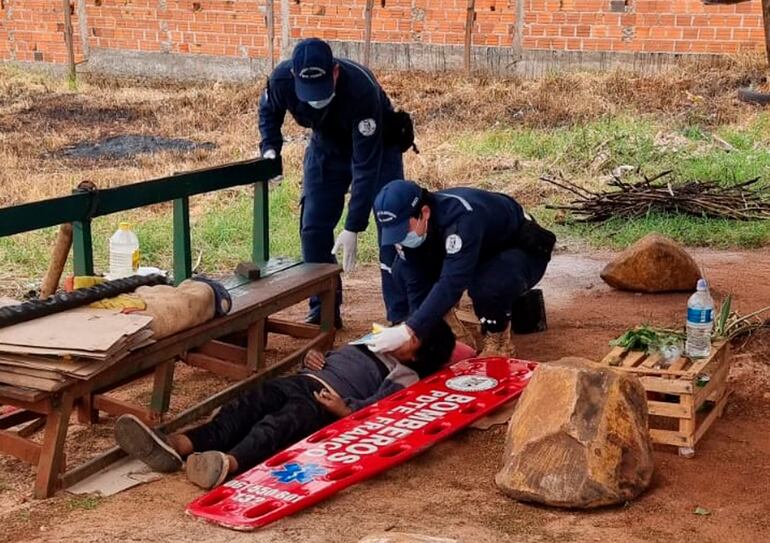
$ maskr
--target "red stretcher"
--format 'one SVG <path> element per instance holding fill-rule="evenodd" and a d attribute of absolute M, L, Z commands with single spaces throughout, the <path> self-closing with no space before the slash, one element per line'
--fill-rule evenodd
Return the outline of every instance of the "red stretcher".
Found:
<path fill-rule="evenodd" d="M 239 530 L 254 530 L 312 505 L 351 485 L 371 477 L 409 459 L 465 427 L 521 394 L 531 377 L 535 363 L 498 357 L 492 358 L 473 358 L 458 362 L 427 378 L 364 409 L 339 420 L 190 503 L 185 511 L 190 515 L 228 528 Z"/>

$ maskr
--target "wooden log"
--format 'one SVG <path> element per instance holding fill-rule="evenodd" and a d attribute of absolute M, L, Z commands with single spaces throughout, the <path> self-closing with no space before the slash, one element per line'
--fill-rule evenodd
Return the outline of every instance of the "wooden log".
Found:
<path fill-rule="evenodd" d="M 57 291 L 62 274 L 72 245 L 73 237 L 73 229 L 71 223 L 67 223 L 60 226 L 49 266 L 41 286 L 40 295 L 41 299 L 49 297 Z"/>

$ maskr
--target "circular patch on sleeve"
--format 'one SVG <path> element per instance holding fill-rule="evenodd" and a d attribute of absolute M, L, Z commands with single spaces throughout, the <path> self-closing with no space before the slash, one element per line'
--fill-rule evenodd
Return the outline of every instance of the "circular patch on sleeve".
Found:
<path fill-rule="evenodd" d="M 376 121 L 372 118 L 361 120 L 358 124 L 358 129 L 360 133 L 364 136 L 369 136 L 373 135 L 376 131 L 377 127 Z"/>
<path fill-rule="evenodd" d="M 445 247 L 447 254 L 455 254 L 461 250 L 463 245 L 462 240 L 460 236 L 456 234 L 452 234 L 446 238 Z"/>

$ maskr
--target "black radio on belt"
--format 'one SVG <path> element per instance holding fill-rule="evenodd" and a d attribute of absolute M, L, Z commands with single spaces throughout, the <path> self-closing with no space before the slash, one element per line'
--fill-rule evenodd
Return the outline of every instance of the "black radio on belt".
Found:
<path fill-rule="evenodd" d="M 409 113 L 399 110 L 389 110 L 384 113 L 384 129 L 383 136 L 385 144 L 396 146 L 403 153 L 412 148 L 416 154 L 420 153 L 414 142 L 415 138 L 413 122 Z"/>
<path fill-rule="evenodd" d="M 517 246 L 528 252 L 550 258 L 552 252 L 556 242 L 556 236 L 550 231 L 542 227 L 534 220 L 525 219 L 520 228 L 516 238 Z"/>

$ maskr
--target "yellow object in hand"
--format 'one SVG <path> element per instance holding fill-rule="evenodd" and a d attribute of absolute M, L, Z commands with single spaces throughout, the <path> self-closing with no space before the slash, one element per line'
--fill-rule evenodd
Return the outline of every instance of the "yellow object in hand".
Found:
<path fill-rule="evenodd" d="M 373 334 L 377 334 L 383 331 L 386 327 L 383 326 L 377 323 L 373 323 L 372 328 L 372 332 Z"/>

